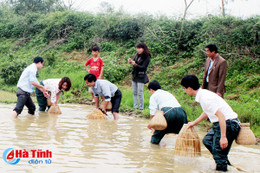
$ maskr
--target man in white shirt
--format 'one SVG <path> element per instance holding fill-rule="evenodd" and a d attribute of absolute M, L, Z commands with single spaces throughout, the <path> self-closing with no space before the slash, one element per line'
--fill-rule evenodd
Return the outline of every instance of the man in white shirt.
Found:
<path fill-rule="evenodd" d="M 203 139 L 203 143 L 212 154 L 217 166 L 216 165 L 216 170 L 221 171 L 227 171 L 227 165 L 230 164 L 227 156 L 231 147 L 232 143 L 237 137 L 240 129 L 238 117 L 236 113 L 232 109 L 226 102 L 223 98 L 218 95 L 217 94 L 205 89 L 201 89 L 199 84 L 198 79 L 195 75 L 187 75 L 182 79 L 181 83 L 186 93 L 190 96 L 194 96 L 196 101 L 199 102 L 202 108 L 203 112 L 195 121 L 188 123 L 188 128 L 194 126 L 200 122 L 208 118 L 213 123 L 213 127 Z"/>
<path fill-rule="evenodd" d="M 105 98 L 105 101 L 103 111 L 106 115 L 106 109 L 109 102 L 110 100 L 112 104 L 112 113 L 114 117 L 115 120 L 119 119 L 119 114 L 118 116 L 122 95 L 121 91 L 119 90 L 117 86 L 110 82 L 106 80 L 101 79 L 97 79 L 95 75 L 91 73 L 88 73 L 84 78 L 85 81 L 88 87 L 92 87 L 92 90 L 94 94 L 94 99 L 96 104 L 96 108 L 99 109 L 99 96 L 101 96 Z"/>
<path fill-rule="evenodd" d="M 30 96 L 33 91 L 33 88 L 36 87 L 44 93 L 46 97 L 48 97 L 47 90 L 45 86 L 40 85 L 36 77 L 36 75 L 37 71 L 41 69 L 43 66 L 43 62 L 44 60 L 40 57 L 35 57 L 34 59 L 34 63 L 33 63 L 26 68 L 22 73 L 20 77 L 17 85 L 18 89 L 16 93 L 17 97 L 17 103 L 12 115 L 15 118 L 22 112 L 24 105 L 28 108 L 28 113 L 32 115 L 34 115 L 36 107 L 32 100 Z"/>
<path fill-rule="evenodd" d="M 151 142 L 153 144 L 159 144 L 164 135 L 168 133 L 174 133 L 178 134 L 183 125 L 183 124 L 187 123 L 187 116 L 184 110 L 179 103 L 175 97 L 170 93 L 161 89 L 161 87 L 158 81 L 154 80 L 154 81 L 150 82 L 148 86 L 148 88 L 151 94 L 152 94 L 150 98 L 149 104 L 150 114 L 150 118 L 152 118 L 157 115 L 155 115 L 156 110 L 162 110 L 164 113 L 165 118 L 167 122 L 167 128 L 163 130 L 155 130 L 154 134 L 152 135 Z M 151 128 L 148 124 L 148 128 L 151 129 Z"/>

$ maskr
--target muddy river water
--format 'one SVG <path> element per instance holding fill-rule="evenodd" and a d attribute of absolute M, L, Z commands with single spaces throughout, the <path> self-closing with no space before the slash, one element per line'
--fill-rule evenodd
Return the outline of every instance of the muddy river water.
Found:
<path fill-rule="evenodd" d="M 120 119 L 115 122 L 110 114 L 108 120 L 86 120 L 86 114 L 94 107 L 82 105 L 61 105 L 60 107 L 63 114 L 59 115 L 52 115 L 36 112 L 35 116 L 28 115 L 26 108 L 16 120 L 10 117 L 11 112 L 15 105 L 13 104 L 0 104 L 0 172 L 42 172 L 46 173 L 59 172 L 102 172 L 107 173 L 114 172 L 124 173 L 149 172 L 153 173 L 182 172 L 215 172 L 215 164 L 211 155 L 202 144 L 202 156 L 196 158 L 182 157 L 174 155 L 174 148 L 177 136 L 173 134 L 166 135 L 159 146 L 150 144 L 151 131 L 147 128 L 148 120 L 131 116 L 120 115 Z M 234 166 L 228 168 L 229 172 L 260 172 L 260 146 L 242 146 L 234 143 L 229 155 L 229 159 Z M 29 153 L 24 155 L 17 164 L 13 165 L 6 163 L 2 154 L 9 148 L 22 152 L 26 150 Z M 38 152 L 47 151 L 51 152 L 51 157 L 47 158 L 36 157 L 32 158 L 32 151 Z M 201 140 L 206 133 L 197 129 Z"/>

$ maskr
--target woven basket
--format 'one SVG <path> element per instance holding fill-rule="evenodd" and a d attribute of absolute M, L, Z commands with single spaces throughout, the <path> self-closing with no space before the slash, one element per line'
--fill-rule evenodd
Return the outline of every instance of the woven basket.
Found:
<path fill-rule="evenodd" d="M 240 124 L 241 128 L 237 138 L 236 139 L 236 143 L 242 145 L 252 145 L 256 143 L 256 138 L 254 134 L 250 128 L 250 123 L 242 123 Z"/>
<path fill-rule="evenodd" d="M 164 112 L 162 111 L 157 110 L 154 117 L 150 120 L 149 124 L 152 129 L 159 130 L 163 130 L 167 128 L 167 122 L 164 116 Z"/>
<path fill-rule="evenodd" d="M 107 105 L 106 111 L 111 111 L 112 109 L 112 104 L 109 100 L 109 103 Z M 100 106 L 101 109 L 104 109 L 104 105 L 105 101 L 101 101 Z"/>
<path fill-rule="evenodd" d="M 97 109 L 93 109 L 89 114 L 87 114 L 86 118 L 89 119 L 107 119 L 106 115 L 103 114 L 105 113 L 101 113 L 103 112 Z"/>
<path fill-rule="evenodd" d="M 178 135 L 176 140 L 175 151 L 175 155 L 186 156 L 194 157 L 201 156 L 201 152 L 200 139 L 198 135 L 193 127 L 189 127 L 191 128 L 187 129 L 188 124 L 184 124 L 181 130 Z"/>
<path fill-rule="evenodd" d="M 62 114 L 62 113 L 58 105 L 56 106 L 51 106 L 49 110 L 48 109 L 48 113 L 53 114 Z"/>

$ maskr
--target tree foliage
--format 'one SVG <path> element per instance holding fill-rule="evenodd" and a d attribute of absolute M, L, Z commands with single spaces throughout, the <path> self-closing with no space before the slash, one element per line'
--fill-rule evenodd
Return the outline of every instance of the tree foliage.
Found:
<path fill-rule="evenodd" d="M 51 12 L 58 10 L 64 10 L 64 7 L 60 4 L 62 4 L 60 0 L 9 0 L 9 1 L 13 8 L 16 14 L 23 15 L 30 13 L 34 13 L 36 12 L 45 14 Z"/>

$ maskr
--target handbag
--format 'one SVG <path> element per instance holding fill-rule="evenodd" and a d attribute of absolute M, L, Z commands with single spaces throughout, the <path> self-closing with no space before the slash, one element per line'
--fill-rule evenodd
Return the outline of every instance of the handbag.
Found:
<path fill-rule="evenodd" d="M 145 81 L 144 82 L 145 84 L 149 82 L 149 78 L 148 75 L 145 75 Z"/>

